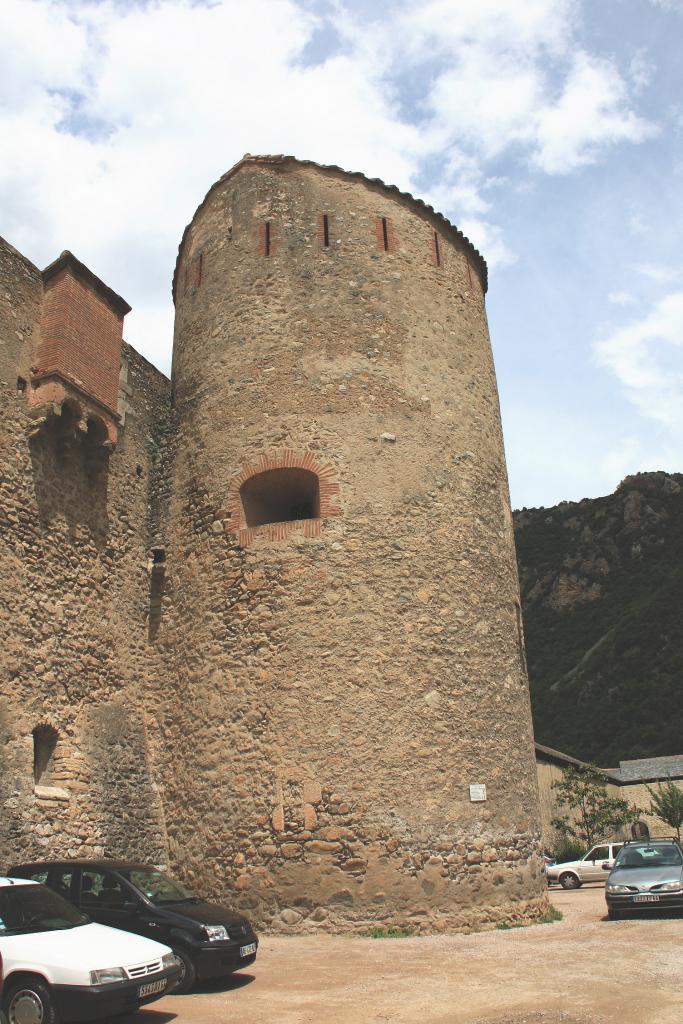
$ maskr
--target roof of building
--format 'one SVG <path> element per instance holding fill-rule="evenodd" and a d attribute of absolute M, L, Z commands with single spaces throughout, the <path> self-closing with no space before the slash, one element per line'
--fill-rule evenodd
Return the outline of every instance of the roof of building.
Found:
<path fill-rule="evenodd" d="M 683 754 L 621 761 L 619 768 L 598 769 L 612 782 L 619 785 L 637 782 L 655 782 L 670 779 L 683 779 Z M 535 742 L 536 759 L 562 767 L 587 767 L 588 763 L 562 752 Z"/>
<path fill-rule="evenodd" d="M 420 212 L 425 213 L 438 222 L 448 233 L 453 235 L 468 247 L 482 274 L 483 289 L 485 293 L 488 286 L 488 271 L 485 259 L 466 236 L 442 214 L 437 211 L 430 205 L 410 193 L 399 190 L 397 186 L 389 185 L 379 178 L 371 178 L 358 171 L 348 171 L 336 165 L 328 165 L 309 160 L 303 160 L 291 155 L 282 154 L 270 155 L 253 155 L 248 153 L 212 185 L 195 212 L 192 219 L 185 229 L 179 246 L 172 286 L 172 293 L 175 300 L 179 261 L 186 237 L 194 220 L 215 189 L 230 179 L 243 167 L 248 164 L 275 165 L 294 164 L 305 167 L 312 167 L 328 173 L 360 181 L 382 190 L 396 198 L 406 200 Z"/>
<path fill-rule="evenodd" d="M 609 770 L 622 782 L 650 782 L 675 778 L 683 778 L 683 754 L 666 756 L 628 760 L 621 760 L 618 769 Z"/>
<path fill-rule="evenodd" d="M 550 763 L 562 767 L 573 767 L 584 768 L 588 767 L 588 763 L 562 752 L 535 742 L 536 759 Z M 618 784 L 620 780 L 618 775 L 614 769 L 599 769 L 609 780 Z"/>

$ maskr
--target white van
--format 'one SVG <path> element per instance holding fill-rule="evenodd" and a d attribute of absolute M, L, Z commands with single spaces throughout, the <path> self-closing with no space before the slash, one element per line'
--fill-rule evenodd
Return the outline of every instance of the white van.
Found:
<path fill-rule="evenodd" d="M 143 1004 L 156 1000 L 174 988 L 182 969 L 170 948 L 150 939 L 94 923 L 59 895 L 36 882 L 0 877 L 0 958 L 2 965 L 1 1005 L 9 1024 L 54 1024 L 55 1020 L 86 1021 L 133 1011 Z"/>

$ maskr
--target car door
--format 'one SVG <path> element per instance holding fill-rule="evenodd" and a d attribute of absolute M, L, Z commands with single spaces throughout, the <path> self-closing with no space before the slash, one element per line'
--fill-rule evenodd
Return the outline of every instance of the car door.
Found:
<path fill-rule="evenodd" d="M 80 890 L 79 905 L 82 911 L 89 916 L 92 921 L 127 931 L 137 931 L 134 925 L 138 901 L 134 893 L 124 881 L 111 871 L 100 868 L 82 868 L 80 875 Z"/>
<path fill-rule="evenodd" d="M 609 857 L 610 870 L 611 870 L 619 853 L 624 844 L 620 843 L 618 844 L 611 844 L 610 851 L 610 859 Z"/>
<path fill-rule="evenodd" d="M 580 863 L 579 868 L 579 874 L 583 882 L 604 880 L 607 876 L 608 872 L 602 869 L 602 863 L 609 858 L 609 845 L 600 845 L 592 848 L 585 856 Z"/>
<path fill-rule="evenodd" d="M 78 896 L 75 890 L 76 874 L 76 869 L 72 866 L 62 865 L 60 866 L 53 866 L 50 870 L 45 884 L 51 889 L 59 895 L 70 902 L 78 905 Z"/>

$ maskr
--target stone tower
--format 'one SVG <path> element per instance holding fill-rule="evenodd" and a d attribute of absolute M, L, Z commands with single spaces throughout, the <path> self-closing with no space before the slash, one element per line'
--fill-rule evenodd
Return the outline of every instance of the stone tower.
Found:
<path fill-rule="evenodd" d="M 354 928 L 376 921 L 428 929 L 535 916 L 544 905 L 538 857 L 538 805 L 515 559 L 497 394 L 485 313 L 486 265 L 477 251 L 449 221 L 415 198 L 360 175 L 287 157 L 246 157 L 211 188 L 182 238 L 174 283 L 176 314 L 173 377 L 175 445 L 159 529 L 165 555 L 156 646 L 166 665 L 168 768 L 163 786 L 171 855 L 200 889 L 229 892 L 260 923 L 283 929 Z"/>

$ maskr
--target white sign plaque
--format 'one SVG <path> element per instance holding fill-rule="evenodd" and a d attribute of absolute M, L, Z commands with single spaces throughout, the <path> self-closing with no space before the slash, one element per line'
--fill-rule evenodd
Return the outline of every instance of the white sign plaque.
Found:
<path fill-rule="evenodd" d="M 469 786 L 470 798 L 470 802 L 479 802 L 487 800 L 486 789 L 486 784 L 473 784 Z"/>

